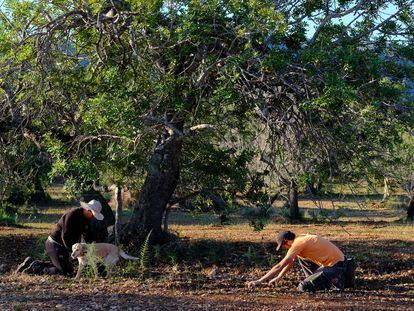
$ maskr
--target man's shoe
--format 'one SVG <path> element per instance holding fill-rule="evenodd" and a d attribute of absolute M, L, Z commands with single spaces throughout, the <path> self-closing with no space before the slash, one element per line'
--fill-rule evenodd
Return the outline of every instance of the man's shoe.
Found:
<path fill-rule="evenodd" d="M 345 290 L 344 289 L 344 281 L 342 276 L 339 278 L 335 278 L 332 282 L 335 287 L 341 291 Z"/>
<path fill-rule="evenodd" d="M 29 256 L 30 257 L 28 257 L 16 268 L 15 273 L 17 273 L 21 272 L 30 266 L 30 265 L 34 260 L 33 258 Z"/>
<path fill-rule="evenodd" d="M 37 261 L 39 260 L 34 260 L 30 265 L 30 266 L 23 270 L 22 273 L 29 274 L 41 274 L 43 273 L 43 269 L 44 267 L 41 262 Z"/>

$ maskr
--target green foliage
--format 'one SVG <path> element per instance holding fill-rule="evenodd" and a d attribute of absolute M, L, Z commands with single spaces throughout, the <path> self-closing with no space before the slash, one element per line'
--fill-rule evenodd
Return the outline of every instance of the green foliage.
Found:
<path fill-rule="evenodd" d="M 179 258 L 177 252 L 174 250 L 168 250 L 166 254 L 170 265 L 173 266 L 177 266 Z"/>
<path fill-rule="evenodd" d="M 251 265 L 256 265 L 258 260 L 258 256 L 256 251 L 253 246 L 249 246 L 246 253 L 245 252 L 245 256 L 247 260 L 247 262 Z"/>
<path fill-rule="evenodd" d="M 283 206 L 280 210 L 280 215 L 288 222 L 295 221 L 299 220 L 304 219 L 304 211 L 300 210 L 298 219 L 292 219 L 289 203 L 287 202 L 285 202 Z"/>
<path fill-rule="evenodd" d="M 259 205 L 259 206 L 252 208 L 245 208 L 243 212 L 243 216 L 250 220 L 250 225 L 253 229 L 255 232 L 259 232 L 263 230 L 265 227 L 270 221 L 271 216 L 275 215 L 277 213 L 276 212 L 271 206 L 267 205 Z"/>
<path fill-rule="evenodd" d="M 16 225 L 18 220 L 18 213 L 17 208 L 12 205 L 12 204 L 5 202 L 3 202 L 0 206 L 0 225 L 10 226 L 11 225 Z"/>
<path fill-rule="evenodd" d="M 7 201 L 17 205 L 23 205 L 32 199 L 36 194 L 36 192 L 42 190 L 37 188 L 47 186 L 47 173 L 50 168 L 50 164 L 46 156 L 35 146 L 29 142 L 25 141 L 14 141 L 12 137 L 4 134 L 2 144 L 0 147 L 0 165 L 2 169 L 0 171 L 0 204 Z"/>
<path fill-rule="evenodd" d="M 156 261 L 160 261 L 162 257 L 162 252 L 161 245 L 154 245 L 153 248 L 153 254 L 154 258 Z"/>
<path fill-rule="evenodd" d="M 334 210 L 322 209 L 311 209 L 307 210 L 304 216 L 304 219 L 308 218 L 309 219 L 313 222 L 330 221 L 334 221 L 346 215 L 344 210 L 342 207 L 338 207 L 340 208 Z"/>
<path fill-rule="evenodd" d="M 323 181 L 339 176 L 344 182 L 360 179 L 380 178 L 395 170 L 407 144 L 401 133 L 410 133 L 414 123 L 411 111 L 414 102 L 407 92 L 409 82 L 414 80 L 411 30 L 412 8 L 407 1 L 379 2 L 362 7 L 356 20 L 349 25 L 335 19 L 325 21 L 326 5 L 324 1 L 300 1 L 293 6 L 268 0 L 190 1 L 116 1 L 119 14 L 115 19 L 101 18 L 110 4 L 103 0 L 74 1 L 68 0 L 40 1 L 8 1 L 4 3 L 0 17 L 0 106 L 5 108 L 0 116 L 1 142 L 1 166 L 6 168 L 0 175 L 0 197 L 2 201 L 13 193 L 23 193 L 24 201 L 33 193 L 34 175 L 44 183 L 56 176 L 64 176 L 72 193 L 88 189 L 96 178 L 108 183 L 130 184 L 139 189 L 147 175 L 149 160 L 169 138 L 177 139 L 177 152 L 182 153 L 177 194 L 184 196 L 199 193 L 192 205 L 199 209 L 213 210 L 225 216 L 234 207 L 233 200 L 240 194 L 255 204 L 267 204 L 268 171 L 276 187 L 293 179 L 302 187 L 311 175 Z M 257 151 L 250 145 L 259 129 L 257 116 L 266 123 L 269 146 Z M 383 25 L 376 27 L 388 5 L 399 10 L 399 14 Z M 346 12 L 354 1 L 338 1 L 330 12 Z M 274 167 L 264 169 L 259 166 L 262 155 L 269 155 Z M 189 129 L 200 124 L 211 125 L 210 129 L 192 133 Z M 321 26 L 312 39 L 308 29 L 311 22 Z M 259 230 L 264 224 L 261 220 L 256 226 Z"/>
<path fill-rule="evenodd" d="M 99 271 L 100 267 L 104 267 L 107 271 L 109 268 L 105 263 L 104 259 L 96 254 L 95 249 L 96 248 L 95 243 L 89 243 L 91 244 L 87 244 L 87 251 L 85 255 L 86 257 L 86 262 L 87 262 L 86 266 L 83 270 L 83 272 L 87 277 L 91 277 L 95 278 L 99 277 Z"/>
<path fill-rule="evenodd" d="M 222 215 L 228 215 L 236 206 L 232 203 L 237 193 L 244 192 L 250 184 L 251 172 L 249 165 L 254 158 L 255 152 L 250 149 L 245 149 L 238 152 L 232 148 L 223 148 L 214 143 L 215 137 L 208 137 L 210 140 L 192 139 L 188 141 L 188 146 L 183 155 L 183 160 L 184 164 L 181 174 L 182 185 L 179 190 L 182 194 L 186 194 L 188 187 L 192 192 L 196 189 L 201 193 L 192 199 L 191 206 L 193 209 L 203 211 L 213 211 Z M 259 180 L 255 179 L 257 184 L 251 187 L 250 196 L 258 199 Z"/>
<path fill-rule="evenodd" d="M 122 273 L 125 275 L 136 275 L 138 271 L 139 272 L 141 273 L 142 272 L 140 266 L 140 262 L 136 261 L 127 261 L 126 266 L 122 269 Z"/>
<path fill-rule="evenodd" d="M 268 248 L 264 243 L 262 244 L 264 253 L 264 257 L 266 261 L 266 265 L 270 267 L 271 267 L 278 263 L 279 261 L 278 257 L 275 255 L 273 247 L 272 250 L 269 252 Z"/>
<path fill-rule="evenodd" d="M 45 248 L 45 242 L 48 236 L 49 235 L 42 234 L 34 236 L 35 242 L 34 246 L 30 250 L 30 255 L 35 258 L 41 260 L 46 261 L 50 261 L 50 257 Z"/>
<path fill-rule="evenodd" d="M 141 271 L 145 271 L 148 267 L 150 263 L 150 259 L 151 255 L 150 253 L 151 249 L 150 244 L 150 238 L 152 233 L 152 229 L 147 235 L 145 239 L 140 248 L 140 267 Z"/>

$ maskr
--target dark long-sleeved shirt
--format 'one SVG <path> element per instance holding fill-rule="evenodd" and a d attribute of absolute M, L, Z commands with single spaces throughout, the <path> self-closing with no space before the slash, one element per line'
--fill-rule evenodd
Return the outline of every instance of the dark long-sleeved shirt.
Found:
<path fill-rule="evenodd" d="M 71 250 L 72 245 L 80 241 L 81 236 L 87 229 L 90 224 L 90 220 L 87 219 L 84 215 L 84 208 L 77 208 L 69 211 L 62 216 L 58 222 L 55 228 L 50 235 L 53 240 L 62 245 L 69 250 Z"/>

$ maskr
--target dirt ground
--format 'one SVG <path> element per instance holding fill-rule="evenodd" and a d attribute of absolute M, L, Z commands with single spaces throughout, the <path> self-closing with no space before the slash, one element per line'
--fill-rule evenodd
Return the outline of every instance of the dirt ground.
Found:
<path fill-rule="evenodd" d="M 271 223 L 260 233 L 253 231 L 247 223 L 239 222 L 233 225 L 221 226 L 211 222 L 211 215 L 199 220 L 190 215 L 177 213 L 171 217 L 171 228 L 181 236 L 181 252 L 165 253 L 159 264 L 151 264 L 146 272 L 140 272 L 125 260 L 110 278 L 83 278 L 79 281 L 59 276 L 33 276 L 11 273 L 27 255 L 35 255 L 44 258 L 43 243 L 62 210 L 53 211 L 51 216 L 44 210 L 47 220 L 28 221 L 20 227 L 0 227 L 0 310 L 414 310 L 414 224 L 377 219 L 375 221 L 364 219 L 331 223 L 309 223 L 292 225 L 284 223 Z M 245 283 L 262 275 L 284 255 L 274 252 L 274 235 L 282 228 L 289 228 L 297 233 L 318 233 L 333 241 L 349 256 L 357 259 L 357 288 L 342 292 L 335 290 L 313 294 L 301 293 L 296 290 L 297 285 L 303 277 L 297 266 L 275 287 L 262 286 L 253 290 L 246 289 Z M 402 211 L 395 210 L 395 218 Z M 386 210 L 387 217 L 391 212 Z"/>

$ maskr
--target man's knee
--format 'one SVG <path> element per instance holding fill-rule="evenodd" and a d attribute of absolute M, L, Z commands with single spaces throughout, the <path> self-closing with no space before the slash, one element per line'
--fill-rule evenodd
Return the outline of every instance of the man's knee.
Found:
<path fill-rule="evenodd" d="M 304 292 L 315 292 L 316 290 L 312 283 L 311 282 L 303 281 L 299 283 L 298 287 L 297 287 L 299 291 Z"/>
<path fill-rule="evenodd" d="M 321 271 L 319 272 L 314 274 L 310 276 L 304 280 L 298 285 L 298 289 L 299 291 L 308 292 L 314 292 L 319 290 L 323 290 L 331 288 L 332 284 L 332 283 L 330 279 L 326 274 L 325 272 Z"/>

